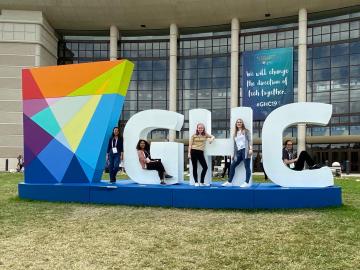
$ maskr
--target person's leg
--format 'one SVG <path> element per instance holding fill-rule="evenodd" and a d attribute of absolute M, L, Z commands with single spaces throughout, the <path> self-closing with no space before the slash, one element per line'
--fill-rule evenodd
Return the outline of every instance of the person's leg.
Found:
<path fill-rule="evenodd" d="M 193 171 L 193 177 L 196 184 L 198 181 L 197 168 L 198 156 L 197 151 L 193 151 L 192 149 L 191 154 L 191 159 Z"/>
<path fill-rule="evenodd" d="M 150 170 L 156 170 L 158 173 L 159 177 L 161 181 L 164 180 L 164 173 L 165 171 L 163 166 L 161 162 L 157 162 L 153 161 L 155 162 L 151 162 L 147 164 L 147 169 Z"/>
<path fill-rule="evenodd" d="M 113 181 L 113 173 L 114 161 L 114 157 L 112 153 L 109 153 L 109 173 L 110 181 Z"/>
<path fill-rule="evenodd" d="M 224 178 L 228 168 L 227 165 L 225 165 L 223 170 L 222 177 L 223 178 Z"/>
<path fill-rule="evenodd" d="M 202 167 L 201 178 L 201 183 L 204 183 L 205 176 L 208 168 L 204 155 L 203 151 L 202 153 L 199 154 L 199 162 Z"/>
<path fill-rule="evenodd" d="M 294 170 L 300 171 L 303 170 L 305 163 L 306 162 L 310 167 L 315 165 L 315 163 L 314 161 L 306 151 L 302 151 L 299 156 L 298 159 L 298 160 L 295 165 Z"/>
<path fill-rule="evenodd" d="M 120 158 L 119 154 L 114 154 L 113 159 L 114 159 L 113 164 L 113 174 L 112 172 L 113 177 L 113 181 L 116 181 L 116 176 L 119 169 L 120 159 Z"/>
<path fill-rule="evenodd" d="M 242 156 L 241 150 L 239 151 L 237 151 L 236 156 L 236 160 L 233 161 L 230 166 L 230 169 L 228 182 L 231 183 L 235 174 L 236 167 L 241 163 L 243 159 Z"/>
<path fill-rule="evenodd" d="M 246 178 L 245 182 L 248 183 L 249 183 L 250 178 L 251 174 L 251 170 L 250 166 L 251 160 L 250 158 L 246 158 L 245 160 L 244 158 L 244 162 L 246 174 Z"/>

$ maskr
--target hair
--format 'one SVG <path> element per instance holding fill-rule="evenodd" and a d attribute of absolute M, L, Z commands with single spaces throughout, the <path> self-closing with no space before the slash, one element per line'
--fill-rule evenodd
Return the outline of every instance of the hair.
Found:
<path fill-rule="evenodd" d="M 114 133 L 115 129 L 118 129 L 119 133 L 118 137 L 120 137 L 120 128 L 116 126 L 114 127 L 113 128 L 111 136 L 112 138 L 115 137 Z"/>
<path fill-rule="evenodd" d="M 293 140 L 289 139 L 284 142 L 284 146 L 286 146 L 288 142 L 293 142 L 291 141 Z"/>
<path fill-rule="evenodd" d="M 138 150 L 142 150 L 142 148 L 140 146 L 141 142 L 144 142 L 145 143 L 145 147 L 144 150 L 149 152 L 150 150 L 150 145 L 146 140 L 142 139 L 140 139 L 137 144 L 136 149 Z"/>
<path fill-rule="evenodd" d="M 245 132 L 248 132 L 248 130 L 245 126 L 245 124 L 243 120 L 244 119 L 239 118 L 235 121 L 234 130 L 234 137 L 238 136 L 237 135 L 238 128 L 237 125 L 237 121 L 240 120 L 242 121 L 243 130 L 245 130 Z"/>
<path fill-rule="evenodd" d="M 200 135 L 205 136 L 206 132 L 205 129 L 205 125 L 202 123 L 198 123 L 196 127 L 196 132 L 195 133 L 196 135 Z M 198 131 L 198 126 L 201 125 L 204 127 L 203 133 L 202 131 L 201 135 Z"/>

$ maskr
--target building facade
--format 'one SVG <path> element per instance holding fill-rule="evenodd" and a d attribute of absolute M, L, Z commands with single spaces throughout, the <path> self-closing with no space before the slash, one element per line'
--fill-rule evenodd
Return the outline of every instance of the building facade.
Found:
<path fill-rule="evenodd" d="M 293 138 L 298 144 L 299 149 L 305 148 L 309 149 L 318 162 L 330 164 L 335 161 L 341 162 L 344 168 L 347 160 L 352 172 L 360 172 L 360 8 L 350 1 L 330 11 L 322 7 L 309 9 L 305 4 L 296 8 L 296 12 L 274 16 L 270 13 L 263 14 L 264 18 L 242 21 L 241 16 L 234 16 L 227 23 L 204 27 L 204 23 L 191 27 L 178 23 L 175 16 L 171 24 L 159 30 L 150 29 L 145 25 L 141 25 L 139 29 L 122 31 L 122 25 L 112 24 L 102 29 L 88 29 L 76 30 L 75 27 L 57 28 L 57 20 L 52 21 L 46 10 L 26 11 L 2 10 L 0 17 L 0 111 L 3 116 L 0 122 L 0 158 L 14 158 L 23 152 L 22 145 L 21 68 L 32 66 L 79 63 L 121 58 L 128 58 L 136 64 L 119 125 L 123 127 L 128 119 L 138 111 L 156 108 L 176 111 L 185 115 L 185 122 L 182 131 L 177 134 L 170 134 L 165 130 L 156 130 L 150 135 L 153 140 L 173 139 L 187 143 L 189 135 L 188 110 L 195 108 L 203 108 L 212 111 L 212 134 L 219 138 L 230 137 L 230 108 L 242 105 L 242 52 L 274 48 L 294 47 L 294 101 L 309 101 L 333 104 L 333 117 L 326 127 L 301 125 L 288 128 L 284 133 L 284 137 Z M 254 121 L 254 141 L 255 157 L 261 150 L 261 129 L 264 121 Z"/>

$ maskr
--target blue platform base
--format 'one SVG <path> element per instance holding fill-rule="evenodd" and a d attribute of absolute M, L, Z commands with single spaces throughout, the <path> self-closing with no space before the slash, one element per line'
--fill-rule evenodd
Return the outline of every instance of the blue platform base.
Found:
<path fill-rule="evenodd" d="M 256 183 L 250 188 L 228 187 L 222 187 L 220 183 L 215 183 L 210 187 L 197 187 L 191 186 L 186 182 L 182 184 L 174 185 L 143 185 L 137 184 L 130 180 L 119 181 L 115 184 L 110 184 L 106 181 L 92 184 L 37 184 L 19 183 L 19 197 L 26 199 L 65 202 L 72 202 L 127 205 L 152 206 L 159 206 L 183 208 L 217 208 L 240 209 L 277 209 L 300 208 L 318 208 L 342 205 L 341 188 L 336 186 L 321 188 L 283 188 L 274 184 L 268 183 Z"/>

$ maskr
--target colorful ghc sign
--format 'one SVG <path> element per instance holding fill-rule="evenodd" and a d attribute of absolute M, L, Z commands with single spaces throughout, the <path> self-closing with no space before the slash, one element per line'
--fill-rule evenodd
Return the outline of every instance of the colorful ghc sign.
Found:
<path fill-rule="evenodd" d="M 29 69 L 23 70 L 23 93 L 25 172 L 25 183 L 34 184 L 83 184 L 100 182 L 104 167 L 107 141 L 120 116 L 133 68 L 133 64 L 126 60 L 81 64 Z M 281 155 L 283 130 L 289 126 L 299 123 L 309 123 L 319 125 L 327 125 L 332 113 L 332 105 L 318 103 L 293 103 L 281 107 L 273 111 L 267 118 L 264 124 L 262 133 L 263 147 L 263 165 L 270 179 L 275 183 L 284 187 L 324 187 L 333 185 L 333 179 L 330 169 L 326 167 L 316 170 L 292 171 L 283 164 Z M 137 113 L 129 120 L 124 131 L 124 146 L 125 168 L 130 178 L 140 184 L 159 184 L 159 178 L 155 171 L 141 169 L 135 146 L 140 138 L 147 138 L 148 133 L 155 129 L 181 130 L 185 117 L 179 113 L 161 110 L 148 110 Z M 168 172 L 175 177 L 169 183 L 181 183 L 183 179 L 184 145 L 176 142 L 155 142 L 151 146 L 152 157 L 161 159 Z M 232 138 L 216 140 L 205 147 L 205 157 L 209 165 L 212 156 L 233 154 L 234 142 Z M 204 123 L 208 132 L 211 133 L 211 112 L 203 109 L 194 109 L 189 112 L 190 133 L 192 134 L 197 123 Z M 231 109 L 231 127 L 241 117 L 252 133 L 253 111 L 245 106 Z M 243 164 L 236 169 L 234 185 L 240 185 L 245 178 L 245 170 Z M 211 183 L 211 165 L 204 180 Z M 192 177 L 189 183 L 194 183 Z"/>
<path fill-rule="evenodd" d="M 27 69 L 23 70 L 23 98 L 24 140 L 25 183 L 82 183 L 99 182 L 103 172 L 107 142 L 113 127 L 117 125 L 127 91 L 134 65 L 125 59 L 118 61 L 111 61 Z"/>
<path fill-rule="evenodd" d="M 332 105 L 317 103 L 308 103 L 304 102 L 285 105 L 273 111 L 267 118 L 264 123 L 262 133 L 263 165 L 268 176 L 274 183 L 284 187 L 325 187 L 334 185 L 333 177 L 330 169 L 326 167 L 314 170 L 295 171 L 290 169 L 283 163 L 282 156 L 282 151 L 283 131 L 288 127 L 299 123 L 303 123 L 321 125 L 326 125 L 330 119 L 332 114 Z M 140 184 L 158 184 L 160 180 L 155 171 L 147 171 L 142 169 L 138 159 L 135 147 L 139 139 L 146 139 L 149 132 L 155 129 L 170 129 L 180 131 L 185 117 L 179 113 L 162 110 L 147 110 L 136 114 L 129 120 L 125 128 L 124 135 L 125 146 L 124 150 L 125 160 L 125 168 L 130 178 Z M 182 183 L 182 170 L 180 170 L 184 158 L 183 145 L 179 143 L 171 142 L 163 142 L 152 145 L 152 157 L 166 161 L 168 158 L 172 160 L 168 167 L 165 166 L 174 177 L 177 183 Z M 232 155 L 234 147 L 234 140 L 230 138 L 228 139 L 215 139 L 212 144 L 207 144 L 205 150 L 205 157 L 210 165 L 210 157 L 221 155 Z M 208 132 L 211 132 L 211 113 L 203 109 L 195 109 L 189 111 L 190 134 L 195 131 L 191 129 L 195 127 L 197 123 L 205 123 Z M 242 118 L 247 127 L 252 127 L 252 108 L 242 107 L 231 109 L 231 127 L 237 118 Z M 234 179 L 245 180 L 245 171 L 243 163 L 242 166 L 238 166 Z M 207 183 L 211 183 L 211 168 L 209 168 L 205 179 Z M 232 129 L 230 134 L 234 134 Z M 160 147 L 162 151 L 158 150 Z"/>

